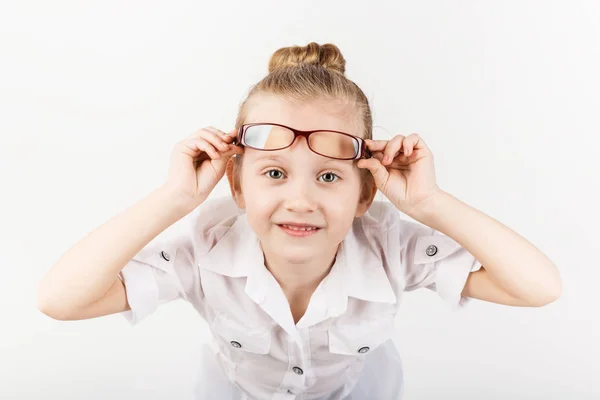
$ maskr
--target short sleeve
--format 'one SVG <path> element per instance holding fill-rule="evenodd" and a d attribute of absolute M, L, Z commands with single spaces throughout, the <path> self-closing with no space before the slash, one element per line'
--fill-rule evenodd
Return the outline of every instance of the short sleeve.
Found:
<path fill-rule="evenodd" d="M 127 300 L 131 309 L 122 313 L 125 318 L 134 326 L 147 316 L 152 313 L 161 305 L 177 299 L 183 299 L 192 303 L 198 310 L 202 300 L 202 296 L 198 270 L 195 260 L 192 240 L 187 232 L 168 238 L 161 234 L 147 245 L 127 263 L 118 276 L 125 285 Z"/>
<path fill-rule="evenodd" d="M 404 291 L 411 291 L 423 287 L 435 291 L 448 304 L 454 308 L 460 308 L 466 305 L 470 299 L 461 295 L 470 273 L 481 268 L 481 263 L 457 242 L 451 238 L 427 226 L 412 221 L 400 220 L 401 262 L 403 268 L 405 284 Z"/>

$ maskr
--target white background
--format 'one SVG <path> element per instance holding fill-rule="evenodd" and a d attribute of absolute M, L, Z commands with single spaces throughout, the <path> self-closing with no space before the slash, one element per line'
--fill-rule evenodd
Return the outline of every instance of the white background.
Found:
<path fill-rule="evenodd" d="M 55 321 L 36 311 L 35 290 L 42 275 L 80 238 L 118 212 L 145 196 L 166 178 L 169 154 L 174 143 L 204 126 L 232 129 L 238 106 L 251 86 L 266 74 L 269 57 L 278 47 L 332 42 L 340 47 L 347 61 L 347 75 L 362 87 L 372 102 L 375 124 L 394 134 L 419 132 L 433 151 L 439 187 L 513 228 L 547 254 L 559 267 L 565 284 L 562 299 L 544 308 L 513 308 L 475 301 L 464 311 L 453 312 L 431 291 L 409 293 L 399 318 L 397 343 L 406 365 L 406 399 L 600 399 L 600 341 L 598 281 L 600 277 L 599 214 L 600 4 L 594 1 L 386 1 L 351 2 L 179 1 L 14 1 L 0 5 L 0 238 L 1 254 L 0 303 L 0 399 L 189 399 L 201 344 L 208 328 L 186 302 L 170 302 L 133 329 L 120 314 L 76 323 Z M 229 194 L 225 180 L 214 194 Z M 376 129 L 376 138 L 389 138 L 382 128 Z"/>

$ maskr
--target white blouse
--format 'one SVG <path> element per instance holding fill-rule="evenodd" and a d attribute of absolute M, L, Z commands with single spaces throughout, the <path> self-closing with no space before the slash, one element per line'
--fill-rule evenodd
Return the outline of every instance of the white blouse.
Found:
<path fill-rule="evenodd" d="M 394 320 L 403 292 L 425 287 L 435 291 L 452 307 L 463 307 L 469 299 L 460 295 L 469 273 L 480 268 L 481 264 L 454 240 L 427 226 L 400 218 L 400 212 L 389 202 L 374 202 L 366 214 L 354 221 L 352 228 L 341 244 L 332 269 L 316 289 L 302 318 L 294 323 L 288 302 L 280 286 L 264 265 L 264 259 L 257 237 L 249 225 L 244 210 L 239 209 L 230 197 L 208 200 L 200 206 L 189 220 L 189 231 L 167 240 L 160 235 L 143 249 L 125 266 L 120 275 L 126 287 L 127 297 L 131 310 L 122 313 L 132 324 L 136 324 L 166 302 L 180 298 L 189 302 L 208 323 L 213 334 L 214 355 L 225 374 L 245 399 L 342 399 L 351 394 L 361 375 L 367 357 L 394 335 Z M 386 371 L 393 381 L 400 371 Z M 372 399 L 381 398 L 372 392 Z"/>

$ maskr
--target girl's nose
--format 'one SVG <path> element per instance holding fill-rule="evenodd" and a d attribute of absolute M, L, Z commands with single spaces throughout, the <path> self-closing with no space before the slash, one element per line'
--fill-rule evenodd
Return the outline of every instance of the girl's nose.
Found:
<path fill-rule="evenodd" d="M 310 186 L 310 182 L 305 182 L 307 179 L 296 178 L 295 182 L 288 186 L 288 190 L 284 204 L 287 211 L 302 213 L 312 212 L 317 209 L 317 205 L 313 195 L 313 191 Z"/>
<path fill-rule="evenodd" d="M 307 200 L 306 197 L 293 197 L 295 198 L 290 198 L 286 200 L 285 205 L 286 210 L 291 212 L 302 213 L 309 213 L 315 211 L 316 207 L 314 203 Z"/>

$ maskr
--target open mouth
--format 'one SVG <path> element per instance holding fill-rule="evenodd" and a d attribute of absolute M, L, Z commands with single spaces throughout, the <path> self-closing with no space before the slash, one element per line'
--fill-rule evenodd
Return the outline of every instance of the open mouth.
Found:
<path fill-rule="evenodd" d="M 314 226 L 296 225 L 282 224 L 278 224 L 278 228 L 279 227 L 286 233 L 292 236 L 309 236 L 315 234 L 322 228 Z"/>

